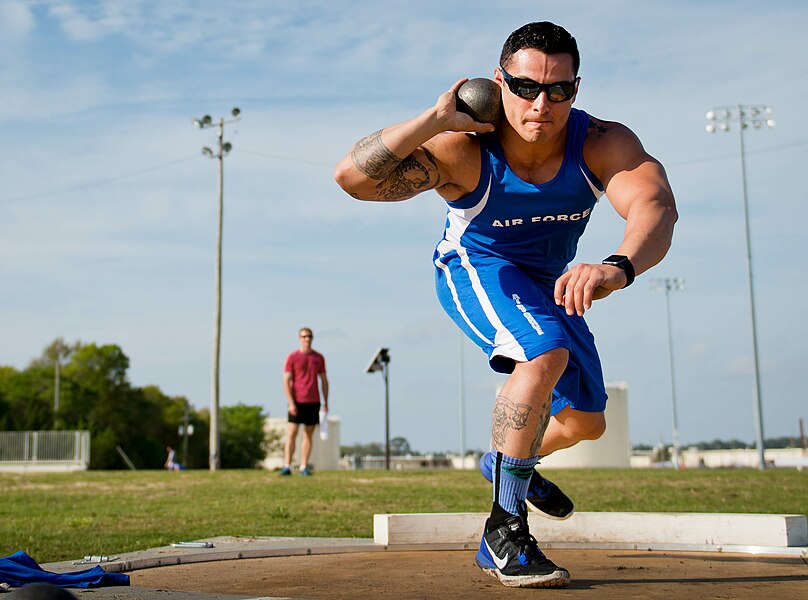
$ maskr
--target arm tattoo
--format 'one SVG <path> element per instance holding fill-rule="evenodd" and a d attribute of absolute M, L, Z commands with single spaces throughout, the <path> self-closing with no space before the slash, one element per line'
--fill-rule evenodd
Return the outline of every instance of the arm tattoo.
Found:
<path fill-rule="evenodd" d="M 422 149 L 427 159 L 423 162 L 419 161 L 414 155 L 410 155 L 400 162 L 386 180 L 376 186 L 380 197 L 386 200 L 400 200 L 412 197 L 420 192 L 433 187 L 431 183 L 432 174 L 437 172 L 437 166 L 433 155 L 427 149 Z"/>
<path fill-rule="evenodd" d="M 496 399 L 493 414 L 493 419 L 492 436 L 495 448 L 503 448 L 505 444 L 509 429 L 518 430 L 524 429 L 527 425 L 532 409 L 529 404 L 519 403 L 515 403 L 505 396 L 499 395 Z"/>
<path fill-rule="evenodd" d="M 402 161 L 386 147 L 381 138 L 382 130 L 380 130 L 358 141 L 354 146 L 351 152 L 351 157 L 358 170 L 371 179 L 385 180 Z"/>

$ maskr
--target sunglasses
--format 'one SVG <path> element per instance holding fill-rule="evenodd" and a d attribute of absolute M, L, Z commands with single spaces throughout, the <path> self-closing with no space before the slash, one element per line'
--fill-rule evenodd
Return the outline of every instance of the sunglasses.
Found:
<path fill-rule="evenodd" d="M 547 98 L 550 102 L 563 102 L 571 99 L 575 92 L 577 79 L 570 81 L 562 81 L 545 84 L 536 82 L 532 80 L 514 77 L 507 73 L 504 68 L 499 66 L 508 87 L 513 94 L 521 98 L 529 100 L 534 100 L 540 95 L 542 91 L 546 92 Z"/>

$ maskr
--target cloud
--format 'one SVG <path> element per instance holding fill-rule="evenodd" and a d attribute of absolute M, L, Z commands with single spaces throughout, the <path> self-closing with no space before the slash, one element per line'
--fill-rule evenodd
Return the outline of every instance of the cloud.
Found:
<path fill-rule="evenodd" d="M 18 0 L 7 0 L 0 5 L 0 44 L 8 44 L 11 42 L 16 42 L 25 37 L 33 30 L 36 24 L 29 5 Z"/>

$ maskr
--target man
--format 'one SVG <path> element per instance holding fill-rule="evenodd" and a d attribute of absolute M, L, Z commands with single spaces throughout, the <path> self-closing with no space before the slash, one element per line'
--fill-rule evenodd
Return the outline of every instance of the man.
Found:
<path fill-rule="evenodd" d="M 480 123 L 456 110 L 456 94 L 465 78 L 439 97 L 435 106 L 412 119 L 384 129 L 359 141 L 337 167 L 335 177 L 341 187 L 359 200 L 400 201 L 432 188 L 448 203 L 446 230 L 434 254 L 437 294 L 446 312 L 488 355 L 493 370 L 510 374 L 493 405 L 492 452 L 482 462 L 481 471 L 493 481 L 493 503 L 476 558 L 477 565 L 506 585 L 522 587 L 560 587 L 569 583 L 569 573 L 545 558 L 527 527 L 526 500 L 556 519 L 570 516 L 572 505 L 563 493 L 534 470 L 538 458 L 586 439 L 597 439 L 604 431 L 605 388 L 598 355 L 583 316 L 595 301 L 631 284 L 635 276 L 657 264 L 668 251 L 677 217 L 673 197 L 662 166 L 645 151 L 636 136 L 620 123 L 602 121 L 572 107 L 579 89 L 579 54 L 575 40 L 564 28 L 548 22 L 530 23 L 513 32 L 505 42 L 493 80 L 501 87 L 503 117 L 497 125 Z M 626 223 L 622 242 L 602 264 L 579 264 L 568 268 L 594 205 L 604 192 Z"/>
<path fill-rule="evenodd" d="M 319 423 L 319 412 L 321 407 L 319 379 L 322 390 L 323 401 L 322 405 L 324 412 L 328 412 L 328 384 L 324 357 L 312 348 L 313 334 L 310 328 L 304 327 L 299 330 L 299 338 L 300 348 L 287 357 L 284 368 L 284 389 L 288 404 L 288 416 L 287 437 L 285 445 L 285 462 L 280 475 L 291 475 L 291 464 L 294 453 L 300 424 L 304 425 L 304 438 L 301 449 L 300 475 L 307 476 L 312 474 L 309 464 L 312 447 L 314 430 Z"/>
<path fill-rule="evenodd" d="M 180 464 L 176 462 L 176 452 L 171 445 L 166 447 L 167 454 L 167 458 L 164 466 L 167 470 L 172 471 L 178 471 L 182 468 Z"/>

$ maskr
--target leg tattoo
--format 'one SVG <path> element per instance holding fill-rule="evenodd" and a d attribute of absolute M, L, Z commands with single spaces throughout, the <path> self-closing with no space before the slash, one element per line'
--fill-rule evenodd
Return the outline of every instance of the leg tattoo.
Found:
<path fill-rule="evenodd" d="M 550 394 L 541 407 L 540 416 L 540 421 L 536 432 L 536 436 L 531 446 L 530 450 L 531 456 L 538 456 L 541 446 L 544 434 L 549 423 L 552 401 L 552 394 Z"/>
<path fill-rule="evenodd" d="M 504 448 L 505 443 L 509 429 L 517 430 L 521 430 L 526 427 L 532 409 L 529 404 L 521 403 L 516 403 L 504 396 L 500 395 L 496 399 L 493 414 L 493 421 L 492 436 L 495 448 L 500 449 Z"/>

